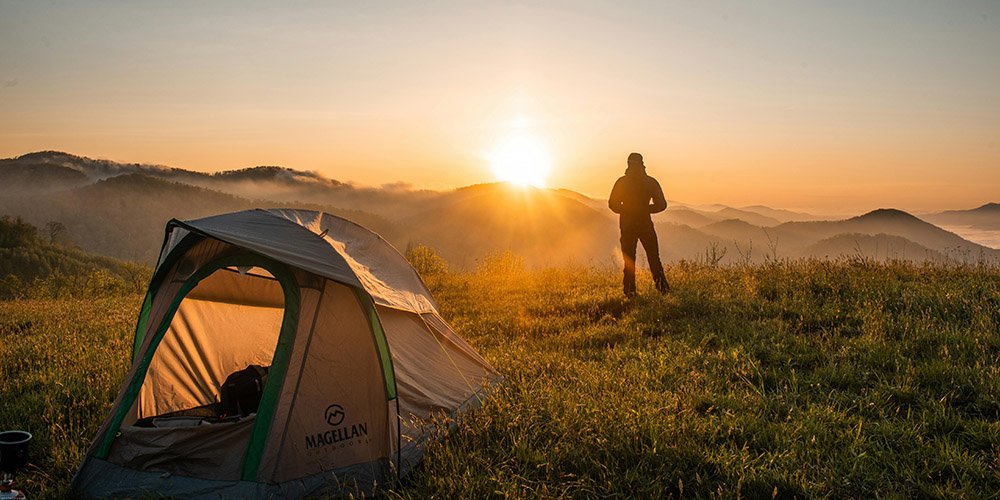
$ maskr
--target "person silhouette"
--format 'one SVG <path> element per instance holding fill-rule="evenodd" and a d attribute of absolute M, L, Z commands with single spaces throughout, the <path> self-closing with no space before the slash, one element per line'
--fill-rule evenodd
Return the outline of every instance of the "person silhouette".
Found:
<path fill-rule="evenodd" d="M 628 298 L 636 295 L 635 266 L 637 243 L 641 242 L 647 256 L 656 288 L 662 295 L 670 289 L 659 255 L 657 235 L 650 214 L 661 212 L 667 208 L 667 203 L 660 185 L 657 180 L 647 174 L 641 153 L 632 152 L 627 159 L 627 168 L 624 175 L 617 180 L 610 195 L 608 204 L 610 209 L 619 215 L 619 223 L 621 234 L 620 241 L 624 262 L 623 292 Z"/>

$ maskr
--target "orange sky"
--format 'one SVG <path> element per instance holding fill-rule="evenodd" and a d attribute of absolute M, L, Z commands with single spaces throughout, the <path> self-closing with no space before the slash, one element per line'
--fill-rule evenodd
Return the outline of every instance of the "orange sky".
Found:
<path fill-rule="evenodd" d="M 626 154 L 639 150 L 671 199 L 693 203 L 758 204 L 842 213 L 889 206 L 915 210 L 973 207 L 1000 197 L 1000 2 L 926 3 L 890 2 L 630 3 L 626 6 L 595 2 L 470 4 L 385 2 L 345 7 L 328 2 L 273 4 L 103 2 L 93 3 L 0 3 L 0 157 L 50 149 L 121 161 L 157 163 L 206 171 L 270 164 L 319 171 L 332 178 L 370 186 L 402 181 L 435 190 L 494 180 L 489 155 L 512 134 L 528 135 L 548 149 L 553 165 L 547 184 L 603 197 L 623 168 Z"/>

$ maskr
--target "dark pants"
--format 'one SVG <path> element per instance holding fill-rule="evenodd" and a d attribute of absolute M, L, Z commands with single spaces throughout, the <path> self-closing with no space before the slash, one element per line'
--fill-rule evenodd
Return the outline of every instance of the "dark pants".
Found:
<path fill-rule="evenodd" d="M 637 243 L 641 242 L 647 256 L 650 268 L 657 290 L 662 293 L 669 289 L 668 284 L 659 255 L 657 236 L 651 219 L 631 222 L 621 221 L 621 236 L 620 240 L 624 262 L 624 269 L 623 288 L 625 295 L 630 296 L 634 295 L 636 291 L 635 276 L 635 264 L 637 248 Z"/>

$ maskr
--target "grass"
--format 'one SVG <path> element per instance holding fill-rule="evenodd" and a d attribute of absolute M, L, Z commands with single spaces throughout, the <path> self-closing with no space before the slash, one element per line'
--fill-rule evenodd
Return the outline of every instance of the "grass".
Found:
<path fill-rule="evenodd" d="M 757 497 L 991 497 L 1000 489 L 1000 272 L 996 268 L 949 268 L 859 262 L 781 262 L 755 266 L 717 267 L 685 264 L 667 271 L 675 291 L 664 298 L 654 294 L 647 274 L 642 297 L 630 303 L 621 297 L 617 272 L 588 269 L 564 269 L 524 272 L 508 269 L 467 274 L 440 274 L 427 279 L 445 316 L 505 377 L 504 385 L 478 410 L 466 415 L 455 431 L 430 447 L 421 467 L 388 495 L 401 498 L 509 496 L 522 497 L 634 496 Z M 0 428 L 22 427 L 36 433 L 34 464 L 21 482 L 31 497 L 59 497 L 108 410 L 126 368 L 131 332 L 140 297 L 0 303 Z"/>
<path fill-rule="evenodd" d="M 58 498 L 66 496 L 68 484 L 102 422 L 109 412 L 128 367 L 131 344 L 129 332 L 133 331 L 141 296 L 90 299 L 22 300 L 0 303 L 0 429 L 20 429 L 32 432 L 34 439 L 28 473 L 17 477 L 27 496 L 35 498 Z"/>

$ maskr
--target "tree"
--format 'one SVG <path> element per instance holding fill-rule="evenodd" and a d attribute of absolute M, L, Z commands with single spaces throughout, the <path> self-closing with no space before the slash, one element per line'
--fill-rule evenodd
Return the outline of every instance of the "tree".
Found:
<path fill-rule="evenodd" d="M 57 239 L 61 236 L 65 234 L 67 230 L 66 226 L 62 223 L 57 221 L 49 221 L 45 227 L 47 233 L 49 237 L 49 244 L 55 244 Z"/>
<path fill-rule="evenodd" d="M 0 217 L 0 248 L 13 248 L 30 246 L 36 242 L 37 234 L 37 229 L 32 225 L 23 221 L 20 217 L 12 218 L 8 216 Z"/>

